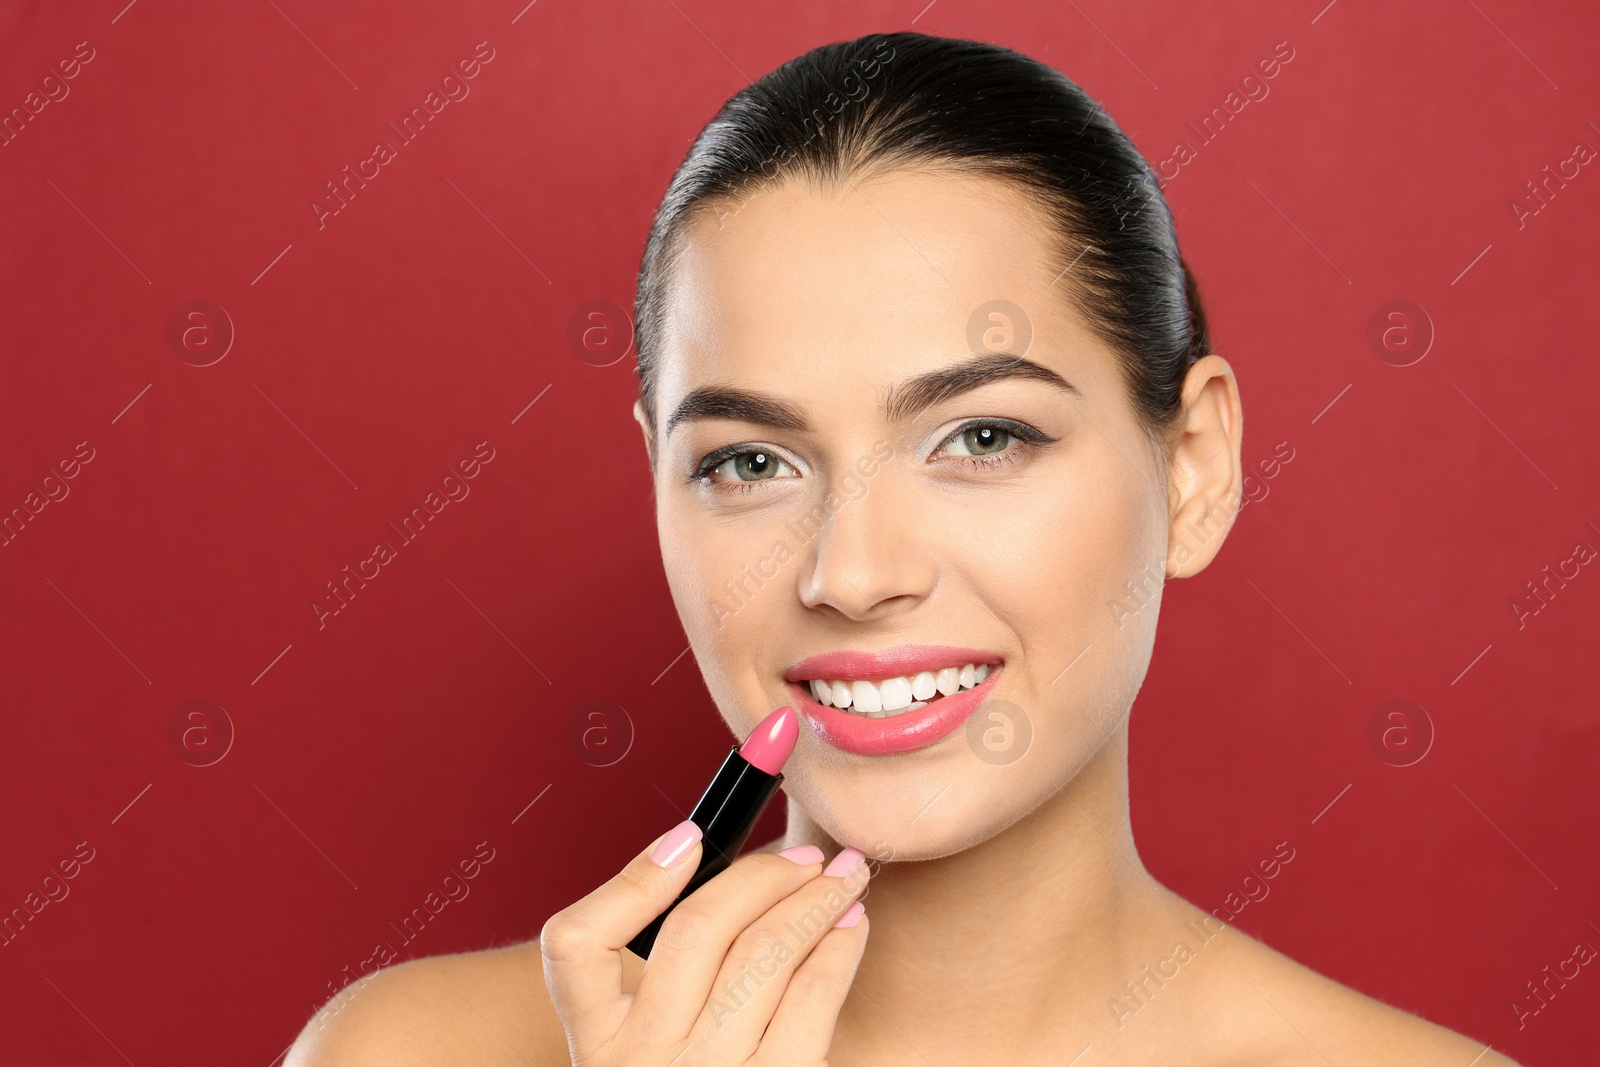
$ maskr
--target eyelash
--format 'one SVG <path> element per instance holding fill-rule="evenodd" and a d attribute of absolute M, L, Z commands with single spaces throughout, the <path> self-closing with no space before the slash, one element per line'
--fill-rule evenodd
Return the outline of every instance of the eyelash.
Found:
<path fill-rule="evenodd" d="M 940 452 L 950 443 L 969 431 L 987 428 L 1005 431 L 1030 448 L 1052 443 L 1059 440 L 1023 423 L 997 418 L 973 419 L 959 426 L 941 442 Z M 729 460 L 748 454 L 764 452 L 778 459 L 772 450 L 737 446 L 730 446 L 709 454 L 691 476 L 693 482 L 708 480 L 714 471 Z M 1028 449 L 1008 448 L 1002 451 L 982 456 L 955 456 L 967 470 L 990 470 L 1016 463 Z M 760 479 L 752 481 L 738 480 L 720 482 L 720 491 L 739 494 L 751 493 L 759 484 L 772 479 Z"/>

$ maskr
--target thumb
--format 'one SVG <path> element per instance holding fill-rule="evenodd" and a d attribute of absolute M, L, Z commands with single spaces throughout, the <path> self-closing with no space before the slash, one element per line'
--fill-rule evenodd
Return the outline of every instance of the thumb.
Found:
<path fill-rule="evenodd" d="M 552 916 L 543 926 L 539 938 L 548 988 L 553 1003 L 574 1039 L 586 1044 L 593 1040 L 605 1040 L 619 1028 L 628 1003 L 622 991 L 623 961 L 619 951 L 672 904 L 699 866 L 702 829 L 687 819 L 658 838 L 611 879 L 575 903 Z"/>

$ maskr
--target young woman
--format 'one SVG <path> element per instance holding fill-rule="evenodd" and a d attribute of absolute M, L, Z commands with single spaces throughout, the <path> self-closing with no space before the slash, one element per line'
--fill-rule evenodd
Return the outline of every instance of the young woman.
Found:
<path fill-rule="evenodd" d="M 704 849 L 693 823 L 668 830 L 609 881 L 547 921 L 538 942 L 390 967 L 324 1006 L 289 1053 L 288 1067 L 355 1064 L 814 1065 L 1408 1064 L 1465 1067 L 1511 1062 L 1490 1049 L 1329 981 L 1230 927 L 1153 881 L 1136 853 L 1128 808 L 1128 716 L 1152 655 L 1162 580 L 1198 574 L 1219 551 L 1241 499 L 1241 400 L 1230 364 L 1209 350 L 1204 316 L 1155 176 L 1115 123 L 1071 81 L 1035 60 L 995 45 L 898 32 L 824 46 L 797 58 L 736 94 L 701 133 L 664 196 L 644 254 L 637 294 L 639 420 L 654 478 L 659 536 L 670 589 L 713 698 L 737 736 L 785 704 L 797 711 L 801 732 L 785 768 L 789 823 L 784 837 L 740 858 L 669 913 L 646 964 L 624 947 L 684 888 Z M 1145 591 L 1143 607 L 1111 612 L 1130 580 Z"/>

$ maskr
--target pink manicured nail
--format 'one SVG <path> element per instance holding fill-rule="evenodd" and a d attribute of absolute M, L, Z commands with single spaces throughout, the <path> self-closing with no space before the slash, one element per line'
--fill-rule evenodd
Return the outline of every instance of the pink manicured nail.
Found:
<path fill-rule="evenodd" d="M 858 900 L 851 905 L 834 925 L 835 928 L 848 928 L 858 924 L 864 913 L 864 904 Z"/>
<path fill-rule="evenodd" d="M 703 833 L 702 828 L 688 819 L 676 826 L 662 837 L 650 854 L 650 859 L 661 867 L 672 867 L 686 855 L 695 843 L 701 840 Z"/>
<path fill-rule="evenodd" d="M 846 877 L 853 873 L 862 863 L 865 857 L 863 852 L 852 847 L 844 849 L 826 866 L 823 872 L 824 876 L 841 877 Z"/>
<path fill-rule="evenodd" d="M 813 845 L 801 845 L 784 849 L 776 854 L 786 858 L 799 865 L 808 865 L 822 862 L 824 855 L 821 849 Z"/>

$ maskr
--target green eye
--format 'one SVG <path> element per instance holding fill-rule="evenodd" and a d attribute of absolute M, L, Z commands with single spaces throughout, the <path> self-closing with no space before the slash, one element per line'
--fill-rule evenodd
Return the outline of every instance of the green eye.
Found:
<path fill-rule="evenodd" d="M 989 455 L 1001 451 L 1016 437 L 1011 431 L 1002 427 L 990 425 L 977 425 L 962 430 L 952 437 L 952 441 L 960 444 L 966 451 L 956 453 L 973 456 Z"/>
<path fill-rule="evenodd" d="M 717 472 L 730 467 L 726 473 L 737 480 L 746 481 L 768 480 L 775 476 L 779 468 L 788 466 L 771 453 L 764 451 L 749 451 L 739 453 L 729 458 L 717 467 Z"/>
<path fill-rule="evenodd" d="M 946 455 L 957 467 L 985 470 L 1016 463 L 1028 458 L 1033 449 L 1053 443 L 1059 439 L 1043 433 L 1026 424 L 1006 419 L 990 418 L 975 420 L 964 425 L 947 437 L 935 456 Z"/>

